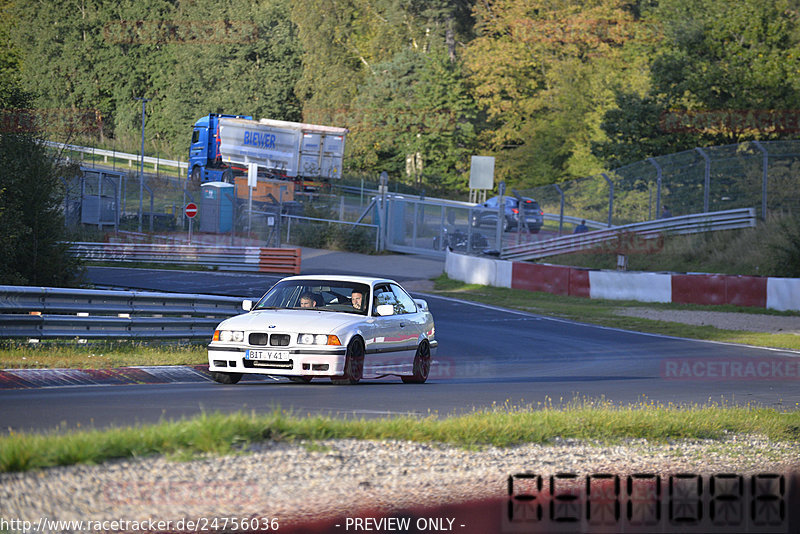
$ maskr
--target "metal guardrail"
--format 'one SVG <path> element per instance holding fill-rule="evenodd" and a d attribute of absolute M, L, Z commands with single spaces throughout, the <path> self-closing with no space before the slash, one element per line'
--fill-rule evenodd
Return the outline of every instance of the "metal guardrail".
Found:
<path fill-rule="evenodd" d="M 586 226 L 590 228 L 604 229 L 608 227 L 607 223 L 604 223 L 584 218 L 564 215 L 563 218 L 563 223 L 575 226 L 582 222 L 585 222 Z M 562 218 L 559 214 L 544 213 L 543 218 L 547 221 L 559 223 L 562 222 Z"/>
<path fill-rule="evenodd" d="M 65 339 L 210 339 L 216 325 L 223 319 L 241 313 L 241 298 L 208 295 L 131 291 L 88 290 L 18 286 L 0 286 L 0 338 Z"/>
<path fill-rule="evenodd" d="M 84 153 L 127 160 L 131 162 L 141 162 L 141 155 L 137 154 L 124 153 L 111 150 L 99 149 L 55 142 L 46 141 L 45 145 L 52 148 Z M 144 156 L 144 162 L 155 165 L 156 169 L 160 165 L 182 169 L 188 169 L 188 162 L 162 159 L 149 156 Z"/>
<path fill-rule="evenodd" d="M 276 248 L 194 245 L 166 244 L 107 243 L 76 242 L 71 244 L 68 250 L 74 256 L 86 261 L 120 262 L 127 263 L 165 263 L 173 265 L 186 265 L 212 267 L 222 270 L 233 271 L 296 274 L 300 274 L 301 254 L 300 248 Z"/>
<path fill-rule="evenodd" d="M 549 256 L 578 252 L 619 242 L 623 236 L 630 235 L 643 242 L 654 239 L 665 234 L 680 235 L 720 230 L 737 229 L 756 226 L 755 208 L 742 208 L 738 209 L 675 217 L 614 227 L 606 230 L 593 231 L 508 247 L 501 251 L 502 259 L 525 260 L 537 259 Z"/>

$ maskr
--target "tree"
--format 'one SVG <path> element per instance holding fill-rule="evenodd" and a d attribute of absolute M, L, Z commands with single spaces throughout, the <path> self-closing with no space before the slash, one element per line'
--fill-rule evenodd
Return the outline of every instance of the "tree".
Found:
<path fill-rule="evenodd" d="M 595 0 L 588 2 L 565 0 L 499 0 L 475 4 L 476 37 L 467 47 L 465 59 L 473 94 L 478 105 L 485 109 L 489 123 L 482 136 L 482 145 L 489 147 L 497 159 L 496 175 L 514 186 L 527 186 L 551 183 L 602 171 L 601 161 L 590 151 L 591 144 L 605 137 L 600 125 L 605 111 L 614 106 L 613 89 L 621 84 L 638 89 L 642 83 L 640 46 L 650 38 L 650 29 L 640 25 L 629 3 L 618 0 Z"/>
<path fill-rule="evenodd" d="M 701 141 L 696 134 L 689 132 L 675 132 L 665 131 L 664 122 L 668 111 L 663 101 L 648 95 L 642 96 L 636 93 L 619 92 L 616 96 L 616 107 L 606 112 L 602 126 L 608 137 L 602 141 L 593 143 L 592 149 L 594 154 L 605 162 L 609 168 L 616 168 L 654 156 L 678 152 L 691 149 L 699 145 Z"/>
<path fill-rule="evenodd" d="M 218 36 L 194 44 L 177 42 L 167 44 L 171 68 L 154 70 L 155 86 L 159 88 L 152 106 L 154 115 L 151 123 L 153 128 L 186 149 L 192 125 L 198 118 L 210 112 L 250 115 L 254 117 L 293 121 L 301 120 L 301 104 L 295 95 L 294 88 L 301 73 L 301 51 L 294 24 L 290 20 L 289 0 L 278 0 L 256 3 L 245 0 L 238 0 L 223 7 L 215 3 L 195 5 L 191 16 L 210 21 L 212 26 L 219 26 Z M 174 15 L 188 20 L 191 15 Z"/>
<path fill-rule="evenodd" d="M 647 91 L 634 93 L 621 87 L 617 90 L 617 108 L 608 112 L 603 126 L 610 139 L 596 144 L 594 152 L 613 166 L 694 147 L 731 144 L 754 139 L 796 138 L 796 128 L 783 128 L 783 120 L 793 119 L 800 96 L 798 60 L 800 56 L 800 11 L 792 0 L 723 2 L 708 0 L 661 0 L 656 7 L 645 10 L 644 16 L 651 24 L 660 26 L 663 38 L 657 42 L 649 66 L 651 84 Z"/>
<path fill-rule="evenodd" d="M 455 61 L 456 43 L 465 41 L 471 36 L 472 26 L 471 8 L 473 0 L 346 0 L 322 3 L 311 0 L 295 0 L 292 4 L 292 19 L 298 28 L 298 35 L 303 47 L 303 74 L 296 87 L 298 96 L 303 103 L 303 114 L 306 121 L 348 126 L 355 113 L 360 117 L 360 111 L 352 109 L 362 84 L 369 83 L 369 78 L 381 75 L 377 66 L 391 61 L 406 49 L 425 54 L 437 47 L 445 46 L 451 61 Z"/>
<path fill-rule="evenodd" d="M 40 141 L 26 134 L 6 134 L 0 135 L 0 242 L 4 251 L 0 260 L 0 277 L 6 284 L 57 286 L 67 286 L 75 284 L 80 271 L 78 261 L 68 253 L 65 239 L 63 214 L 60 209 L 63 198 L 59 169 Z"/>
<path fill-rule="evenodd" d="M 0 246 L 4 252 L 0 256 L 0 284 L 71 286 L 75 283 L 80 271 L 80 263 L 68 253 L 65 243 L 64 222 L 60 207 L 63 196 L 59 175 L 65 169 L 60 169 L 35 134 L 36 124 L 29 115 L 33 96 L 22 89 L 20 72 L 22 53 L 9 37 L 18 21 L 7 9 L 8 5 L 3 3 L 0 10 L 5 15 L 0 22 L 0 107 L 4 114 L 0 136 Z"/>
<path fill-rule="evenodd" d="M 392 61 L 376 65 L 376 75 L 369 78 L 361 89 L 355 104 L 359 121 L 352 128 L 353 143 L 350 164 L 364 169 L 385 170 L 395 176 L 403 176 L 415 185 L 429 190 L 465 189 L 467 185 L 466 173 L 468 169 L 469 155 L 474 151 L 475 135 L 473 123 L 477 114 L 477 110 L 464 84 L 459 65 L 451 62 L 443 48 L 427 54 L 409 49 L 395 55 Z"/>
<path fill-rule="evenodd" d="M 300 120 L 300 104 L 293 91 L 301 69 L 299 43 L 290 16 L 289 0 L 232 0 L 223 4 L 188 2 L 180 3 L 167 0 L 66 0 L 62 2 L 18 3 L 13 11 L 20 21 L 12 35 L 13 41 L 31 43 L 22 50 L 24 88 L 34 94 L 34 105 L 39 109 L 97 110 L 102 119 L 101 141 L 108 136 L 128 141 L 128 151 L 138 148 L 141 106 L 136 97 L 146 97 L 153 100 L 148 106 L 148 138 L 165 149 L 185 157 L 191 125 L 197 118 L 210 112 L 238 113 L 289 120 Z"/>

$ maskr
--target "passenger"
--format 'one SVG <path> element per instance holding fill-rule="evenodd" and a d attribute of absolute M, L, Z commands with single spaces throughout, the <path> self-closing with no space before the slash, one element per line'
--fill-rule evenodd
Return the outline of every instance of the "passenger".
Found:
<path fill-rule="evenodd" d="M 317 302 L 316 298 L 314 294 L 309 292 L 305 292 L 307 293 L 302 294 L 300 298 L 300 308 L 312 308 L 317 306 Z"/>
<path fill-rule="evenodd" d="M 351 294 L 351 302 L 354 308 L 359 311 L 363 311 L 364 307 L 364 298 L 363 300 L 364 295 L 363 291 L 359 289 L 354 289 Z"/>

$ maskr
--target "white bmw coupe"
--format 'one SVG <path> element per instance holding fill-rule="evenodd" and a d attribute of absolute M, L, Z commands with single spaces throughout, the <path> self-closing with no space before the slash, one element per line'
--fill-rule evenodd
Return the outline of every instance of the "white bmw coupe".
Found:
<path fill-rule="evenodd" d="M 414 299 L 394 280 L 351 276 L 293 276 L 280 280 L 255 305 L 249 299 L 242 302 L 247 313 L 227 319 L 219 324 L 208 347 L 209 369 L 215 381 L 225 384 L 236 384 L 244 374 L 260 374 L 287 377 L 293 381 L 306 383 L 317 377 L 328 377 L 336 384 L 356 384 L 363 378 L 378 378 L 391 375 L 398 376 L 406 383 L 423 383 L 427 380 L 437 345 L 433 318 L 424 300 Z"/>

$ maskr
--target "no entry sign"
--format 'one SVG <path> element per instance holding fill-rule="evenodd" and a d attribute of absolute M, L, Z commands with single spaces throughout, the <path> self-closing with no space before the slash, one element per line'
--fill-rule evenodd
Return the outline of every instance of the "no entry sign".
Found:
<path fill-rule="evenodd" d="M 194 203 L 190 203 L 186 205 L 185 210 L 185 215 L 189 218 L 193 218 L 196 216 L 198 209 L 196 204 Z"/>

